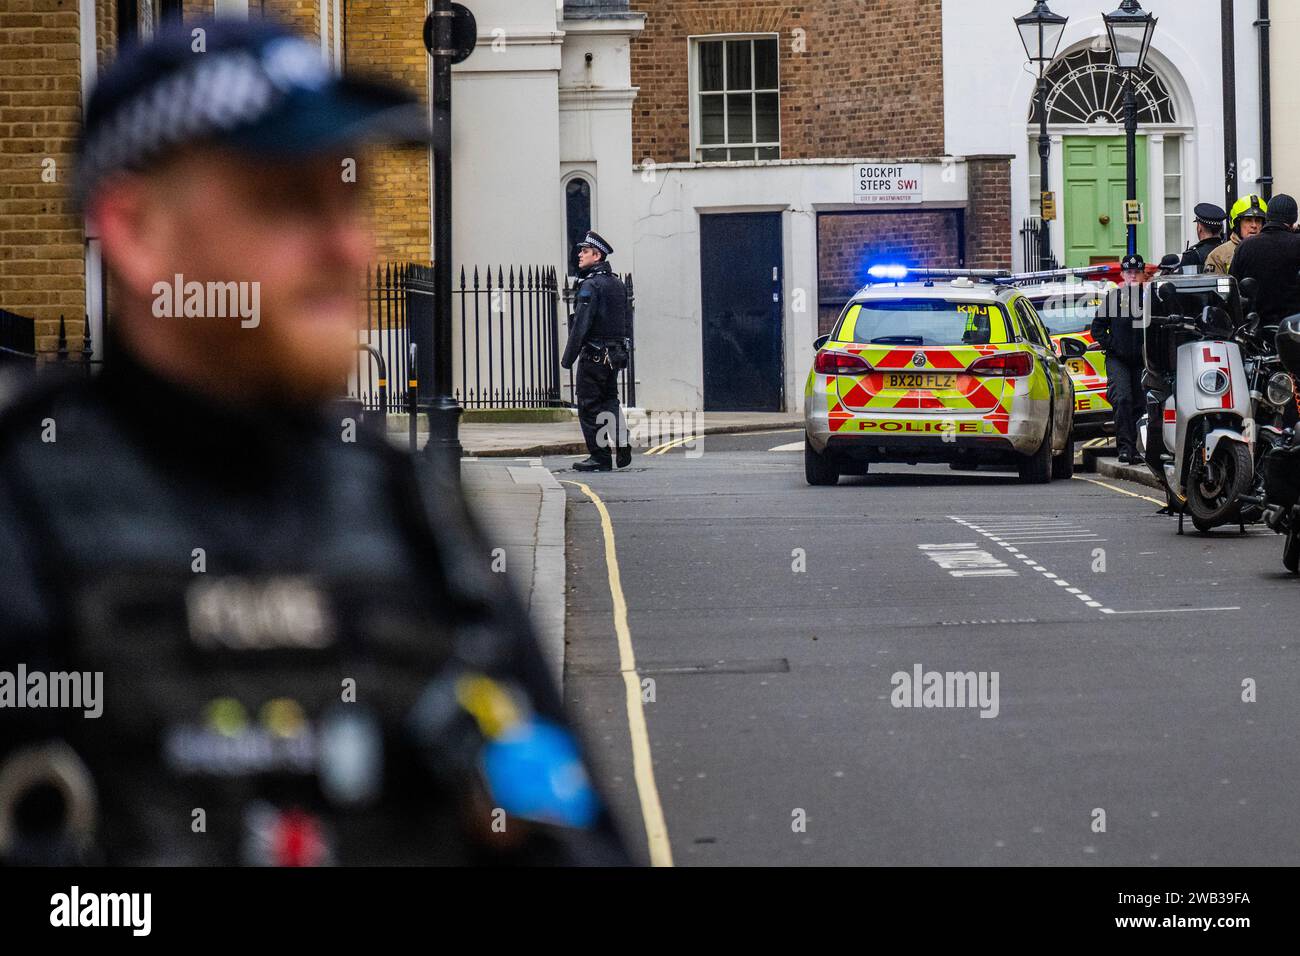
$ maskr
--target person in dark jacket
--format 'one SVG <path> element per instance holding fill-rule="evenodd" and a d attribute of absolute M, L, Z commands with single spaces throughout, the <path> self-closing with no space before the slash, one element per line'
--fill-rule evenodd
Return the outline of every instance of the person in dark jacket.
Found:
<path fill-rule="evenodd" d="M 1263 325 L 1276 325 L 1289 316 L 1300 312 L 1300 236 L 1293 231 L 1297 218 L 1297 201 L 1289 195 L 1279 193 L 1269 201 L 1266 222 L 1259 235 L 1242 244 L 1231 264 L 1229 274 L 1239 281 L 1252 277 L 1258 285 L 1254 308 L 1260 315 Z"/>
<path fill-rule="evenodd" d="M 75 195 L 100 237 L 115 304 L 100 374 L 63 380 L 47 370 L 0 398 L 0 864 L 323 864 L 624 863 L 627 856 L 593 784 L 525 614 L 486 557 L 491 553 L 452 478 L 361 428 L 334 404 L 356 359 L 360 282 L 374 250 L 361 186 L 340 176 L 341 163 L 367 141 L 429 141 L 427 113 L 403 93 L 335 75 L 310 42 L 266 21 L 205 21 L 206 50 L 191 52 L 193 22 L 170 27 L 114 60 L 90 98 L 79 154 Z"/>
<path fill-rule="evenodd" d="M 1139 255 L 1125 257 L 1121 263 L 1122 284 L 1105 295 L 1097 310 L 1090 333 L 1106 354 L 1107 398 L 1114 411 L 1118 459 L 1122 464 L 1139 461 L 1136 449 L 1137 422 L 1144 403 L 1144 392 L 1141 382 L 1144 364 L 1141 328 L 1137 323 L 1141 319 L 1146 276 L 1144 259 Z"/>
<path fill-rule="evenodd" d="M 1195 224 L 1198 241 L 1187 249 L 1181 257 L 1180 266 L 1185 270 L 1190 269 L 1193 274 L 1203 273 L 1210 253 L 1223 243 L 1224 220 L 1228 217 L 1222 208 L 1212 203 L 1199 203 L 1194 208 Z"/>
<path fill-rule="evenodd" d="M 616 448 L 618 468 L 627 467 L 631 461 L 631 450 L 626 426 L 618 395 L 618 374 L 629 365 L 626 288 L 607 261 L 614 248 L 596 232 L 589 232 L 578 246 L 579 280 L 574 314 L 561 365 L 570 370 L 577 361 L 575 398 L 589 458 L 574 465 L 576 471 L 610 471 L 615 466 L 611 448 Z"/>

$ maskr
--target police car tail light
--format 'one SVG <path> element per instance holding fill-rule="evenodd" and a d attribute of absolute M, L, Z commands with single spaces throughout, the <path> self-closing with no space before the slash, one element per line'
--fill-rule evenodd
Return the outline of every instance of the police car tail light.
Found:
<path fill-rule="evenodd" d="M 1031 374 L 1033 362 L 1029 352 L 1009 352 L 994 355 L 978 360 L 969 367 L 968 372 L 973 375 L 1011 377 L 1021 377 Z"/>
<path fill-rule="evenodd" d="M 815 370 L 817 374 L 836 375 L 850 375 L 863 374 L 871 371 L 871 367 L 864 359 L 857 355 L 849 353 L 832 351 L 822 351 L 815 358 Z"/>

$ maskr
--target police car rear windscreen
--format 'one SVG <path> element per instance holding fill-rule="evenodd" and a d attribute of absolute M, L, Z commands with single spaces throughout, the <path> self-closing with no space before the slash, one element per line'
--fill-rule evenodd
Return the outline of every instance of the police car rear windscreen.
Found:
<path fill-rule="evenodd" d="M 836 342 L 912 347 L 1000 344 L 1007 342 L 1006 325 L 998 305 L 983 303 L 964 303 L 939 299 L 924 298 L 871 301 L 851 305 L 843 317 L 833 338 Z"/>
<path fill-rule="evenodd" d="M 1034 302 L 1035 308 L 1051 336 L 1087 331 L 1090 327 L 1101 300 L 1098 294 L 1053 296 L 1040 303 Z"/>

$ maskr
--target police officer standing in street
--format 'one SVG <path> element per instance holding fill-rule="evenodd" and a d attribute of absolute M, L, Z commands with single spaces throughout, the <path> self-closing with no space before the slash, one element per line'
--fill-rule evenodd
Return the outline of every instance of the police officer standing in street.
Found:
<path fill-rule="evenodd" d="M 1137 422 L 1142 410 L 1145 392 L 1141 384 L 1144 362 L 1140 329 L 1134 326 L 1135 320 L 1141 317 L 1146 276 L 1144 259 L 1139 255 L 1125 256 L 1121 263 L 1122 284 L 1105 295 L 1091 326 L 1091 335 L 1106 353 L 1107 397 L 1114 411 L 1118 461 L 1125 464 L 1139 462 L 1136 447 Z"/>
<path fill-rule="evenodd" d="M 610 448 L 616 448 L 618 468 L 628 467 L 631 461 L 631 450 L 626 425 L 618 397 L 618 373 L 628 366 L 629 358 L 627 292 L 624 284 L 607 262 L 614 248 L 596 232 L 589 232 L 578 246 L 579 281 L 570 332 L 561 365 L 568 370 L 578 361 L 575 389 L 580 422 L 590 457 L 574 465 L 576 471 L 612 471 L 615 460 Z"/>
<path fill-rule="evenodd" d="M 1183 270 L 1196 274 L 1204 272 L 1208 256 L 1224 241 L 1222 237 L 1224 222 L 1227 216 L 1223 209 L 1212 203 L 1201 203 L 1193 207 L 1198 241 L 1184 252 L 1180 264 Z"/>
<path fill-rule="evenodd" d="M 312 43 L 269 21 L 227 19 L 178 23 L 120 54 L 94 87 L 81 136 L 74 196 L 99 235 L 114 306 L 100 373 L 68 378 L 46 371 L 0 403 L 0 673 L 100 674 L 99 713 L 86 720 L 79 709 L 0 710 L 0 864 L 218 865 L 624 863 L 626 856 L 587 774 L 526 613 L 486 557 L 491 552 L 454 481 L 364 429 L 337 402 L 355 365 L 363 311 L 358 289 L 375 252 L 364 183 L 341 174 L 350 162 L 368 170 L 367 142 L 428 143 L 428 111 L 401 90 L 335 73 Z M 510 817 L 509 828 L 493 828 L 497 806 Z"/>

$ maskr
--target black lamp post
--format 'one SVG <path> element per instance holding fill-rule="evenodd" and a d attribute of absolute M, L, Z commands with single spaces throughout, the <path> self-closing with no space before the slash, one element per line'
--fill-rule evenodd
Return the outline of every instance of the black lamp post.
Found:
<path fill-rule="evenodd" d="M 1049 169 L 1050 139 L 1048 134 L 1047 99 L 1048 86 L 1046 72 L 1057 53 L 1068 19 L 1051 11 L 1046 0 L 1039 0 L 1032 11 L 1014 20 L 1029 60 L 1037 70 L 1036 106 L 1040 123 L 1038 146 L 1040 162 L 1040 191 L 1045 198 L 1049 190 Z M 1045 216 L 1039 231 L 1039 248 L 1040 270 L 1052 269 L 1049 229 Z"/>
<path fill-rule="evenodd" d="M 1119 8 L 1103 16 L 1115 62 L 1124 76 L 1125 123 L 1127 144 L 1127 198 L 1130 204 L 1137 200 L 1136 167 L 1136 133 L 1137 129 L 1136 78 L 1145 63 L 1157 21 L 1155 17 L 1143 10 L 1137 0 L 1123 0 Z M 1127 227 L 1127 254 L 1131 256 L 1137 254 L 1137 225 L 1129 221 Z"/>
<path fill-rule="evenodd" d="M 447 476 L 459 480 L 459 461 L 463 453 L 459 438 L 460 405 L 453 396 L 452 326 L 452 65 L 464 61 L 475 48 L 477 36 L 476 18 L 463 5 L 447 0 L 434 0 L 424 28 L 424 43 L 433 60 L 431 100 L 434 131 L 433 166 L 433 230 L 435 263 L 432 355 L 417 354 L 422 369 L 430 369 L 433 395 L 428 407 L 429 439 L 425 449 L 426 457 L 442 465 Z"/>

